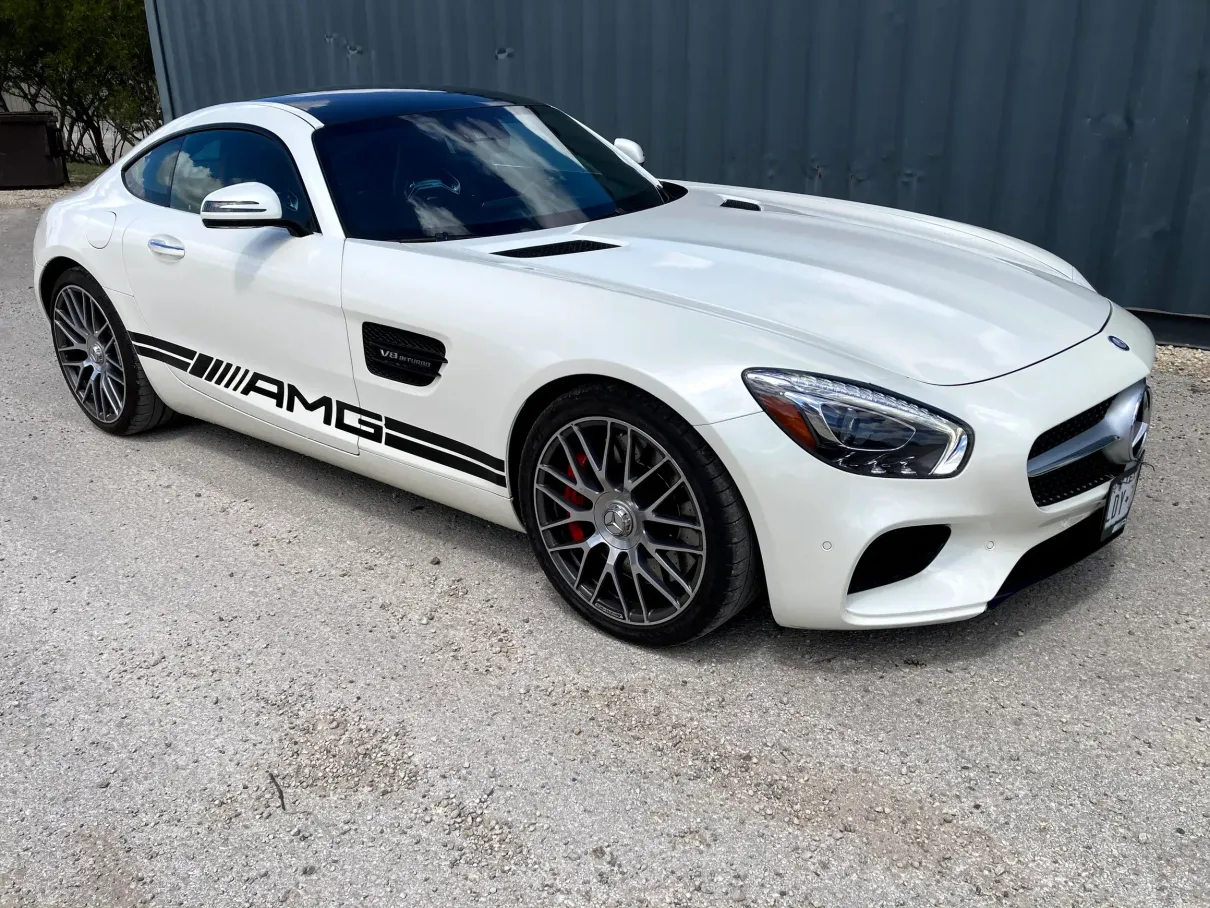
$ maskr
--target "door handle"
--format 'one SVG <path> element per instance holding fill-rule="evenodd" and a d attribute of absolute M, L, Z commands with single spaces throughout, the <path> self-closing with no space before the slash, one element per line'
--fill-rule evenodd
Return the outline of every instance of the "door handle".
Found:
<path fill-rule="evenodd" d="M 183 258 L 186 250 L 176 238 L 168 236 L 154 236 L 148 240 L 147 245 L 152 253 L 164 258 L 173 259 Z"/>

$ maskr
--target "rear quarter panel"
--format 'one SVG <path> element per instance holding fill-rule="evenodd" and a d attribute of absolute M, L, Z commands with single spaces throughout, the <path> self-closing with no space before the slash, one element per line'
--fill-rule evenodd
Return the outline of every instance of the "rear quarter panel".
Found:
<path fill-rule="evenodd" d="M 126 222 L 132 217 L 134 199 L 124 192 L 120 185 L 121 173 L 115 166 L 79 192 L 55 202 L 44 212 L 35 238 L 34 257 L 36 285 L 41 293 L 41 277 L 46 266 L 56 260 L 67 259 L 85 268 L 108 291 L 129 295 L 130 290 L 123 264 L 119 239 Z"/>

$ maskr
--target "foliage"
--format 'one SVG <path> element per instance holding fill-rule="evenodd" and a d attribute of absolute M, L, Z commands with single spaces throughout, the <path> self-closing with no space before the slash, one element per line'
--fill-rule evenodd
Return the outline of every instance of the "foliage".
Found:
<path fill-rule="evenodd" d="M 74 161 L 69 161 L 67 166 L 70 184 L 77 186 L 82 186 L 87 184 L 104 172 L 105 166 L 93 163 Z"/>
<path fill-rule="evenodd" d="M 143 0 L 0 0 L 0 88 L 29 107 L 53 111 L 58 117 L 68 156 L 107 165 L 124 145 L 132 144 L 160 123 L 159 102 Z"/>

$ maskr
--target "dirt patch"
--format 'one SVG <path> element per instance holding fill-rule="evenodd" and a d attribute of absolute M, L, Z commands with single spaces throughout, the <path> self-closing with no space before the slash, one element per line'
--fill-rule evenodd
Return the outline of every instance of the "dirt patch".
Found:
<path fill-rule="evenodd" d="M 400 790 L 414 788 L 419 778 L 419 771 L 409 748 L 406 729 L 379 725 L 342 707 L 320 710 L 309 705 L 283 711 L 287 718 L 279 755 L 271 771 L 276 784 L 271 779 L 262 791 L 259 808 L 262 813 L 281 808 L 280 801 L 289 799 L 288 789 L 302 789 L 321 796 L 359 791 L 384 795 Z"/>

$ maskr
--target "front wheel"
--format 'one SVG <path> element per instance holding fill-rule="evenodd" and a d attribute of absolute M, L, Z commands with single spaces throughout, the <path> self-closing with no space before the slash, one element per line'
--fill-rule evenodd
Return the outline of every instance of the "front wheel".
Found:
<path fill-rule="evenodd" d="M 590 621 L 622 639 L 654 645 L 679 644 L 709 632 L 740 612 L 756 595 L 760 572 L 754 534 L 739 492 L 725 467 L 700 436 L 672 410 L 632 388 L 603 384 L 575 389 L 552 402 L 531 428 L 522 457 L 519 490 L 523 516 L 535 552 L 548 578 L 569 604 Z"/>

